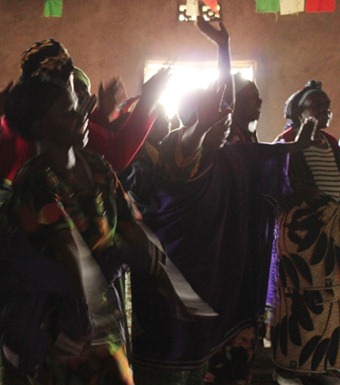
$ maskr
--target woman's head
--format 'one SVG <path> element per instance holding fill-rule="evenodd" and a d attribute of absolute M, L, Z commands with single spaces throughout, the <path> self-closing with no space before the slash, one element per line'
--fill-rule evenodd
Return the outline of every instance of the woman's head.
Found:
<path fill-rule="evenodd" d="M 295 126 L 299 126 L 306 118 L 313 117 L 318 120 L 318 128 L 326 128 L 329 126 L 332 116 L 330 104 L 331 104 L 329 97 L 322 89 L 322 83 L 318 81 L 312 80 L 306 84 L 304 88 L 296 92 L 289 97 L 285 104 L 284 114 L 285 118 L 290 119 Z"/>
<path fill-rule="evenodd" d="M 23 53 L 21 59 L 21 72 L 20 83 L 29 83 L 40 82 L 53 83 L 62 86 L 69 80 L 70 75 L 74 69 L 73 61 L 66 48 L 59 42 L 54 39 L 51 38 L 36 42 L 26 49 Z"/>
<path fill-rule="evenodd" d="M 235 108 L 233 114 L 233 121 L 236 125 L 240 125 L 241 130 L 243 126 L 247 128 L 249 123 L 258 120 L 260 116 L 261 111 L 262 101 L 259 94 L 259 90 L 255 82 L 245 79 L 240 73 L 234 74 L 235 100 Z"/>
<path fill-rule="evenodd" d="M 66 94 L 73 95 L 73 84 L 71 76 L 74 68 L 72 59 L 65 47 L 60 43 L 53 39 L 47 39 L 35 43 L 25 50 L 22 56 L 21 65 L 21 76 L 19 80 L 8 97 L 5 108 L 5 114 L 10 127 L 14 131 L 18 132 L 22 136 L 27 139 L 34 139 L 35 135 L 31 127 L 48 112 L 55 102 Z M 74 96 L 74 102 L 76 105 L 76 99 Z"/>
<path fill-rule="evenodd" d="M 33 128 L 34 124 L 44 117 L 49 110 L 60 97 L 67 92 L 72 93 L 72 89 L 67 90 L 52 84 L 43 84 L 37 83 L 30 85 L 23 83 L 18 83 L 9 95 L 6 102 L 5 109 L 5 113 L 10 129 L 26 139 L 38 139 L 35 134 Z"/>

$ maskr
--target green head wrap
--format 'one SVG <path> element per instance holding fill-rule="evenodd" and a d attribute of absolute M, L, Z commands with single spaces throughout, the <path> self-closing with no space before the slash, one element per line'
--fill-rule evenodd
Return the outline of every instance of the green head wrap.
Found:
<path fill-rule="evenodd" d="M 74 67 L 73 71 L 74 77 L 74 79 L 76 79 L 80 81 L 86 85 L 89 90 L 91 89 L 91 83 L 89 78 L 85 73 L 83 70 L 78 67 Z"/>

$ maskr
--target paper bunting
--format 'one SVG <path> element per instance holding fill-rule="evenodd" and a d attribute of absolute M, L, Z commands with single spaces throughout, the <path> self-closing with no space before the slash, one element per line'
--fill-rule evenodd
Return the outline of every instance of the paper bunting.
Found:
<path fill-rule="evenodd" d="M 305 7 L 305 0 L 280 0 L 280 14 L 282 15 L 295 14 L 301 12 L 303 12 Z"/>
<path fill-rule="evenodd" d="M 218 14 L 219 12 L 218 5 L 218 1 L 216 0 L 202 0 L 202 2 L 210 8 L 214 13 Z"/>
<path fill-rule="evenodd" d="M 62 16 L 63 2 L 62 0 L 45 0 L 44 7 L 44 16 L 47 17 L 60 17 Z"/>
<path fill-rule="evenodd" d="M 206 21 L 214 21 L 221 20 L 221 7 L 218 1 L 207 0 L 203 1 L 204 0 L 178 0 L 178 20 L 184 22 L 191 21 L 195 22 L 198 15 L 203 16 Z M 212 8 L 217 9 L 217 12 L 214 12 Z"/>
<path fill-rule="evenodd" d="M 195 17 L 199 15 L 199 7 L 198 0 L 186 0 L 186 12 L 187 16 L 191 17 Z"/>
<path fill-rule="evenodd" d="M 263 13 L 275 13 L 279 12 L 280 0 L 256 0 L 256 12 Z"/>
<path fill-rule="evenodd" d="M 306 12 L 334 12 L 335 10 L 335 0 L 306 0 L 305 9 Z"/>
<path fill-rule="evenodd" d="M 295 14 L 301 12 L 335 12 L 335 0 L 256 0 L 256 12 L 263 13 L 276 13 L 280 12 L 281 15 Z"/>

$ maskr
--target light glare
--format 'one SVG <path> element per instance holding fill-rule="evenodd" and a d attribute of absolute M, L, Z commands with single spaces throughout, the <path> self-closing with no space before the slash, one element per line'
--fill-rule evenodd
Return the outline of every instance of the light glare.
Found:
<path fill-rule="evenodd" d="M 164 107 L 167 114 L 170 120 L 177 113 L 178 103 L 182 95 L 199 88 L 206 89 L 212 82 L 216 80 L 218 75 L 217 64 L 215 63 L 205 63 L 203 62 L 197 63 L 178 62 L 171 66 L 171 77 L 169 83 L 160 97 L 159 101 Z M 231 71 L 233 74 L 240 72 L 245 79 L 254 80 L 254 76 L 255 64 L 247 62 L 242 63 L 240 62 L 237 64 L 232 65 Z M 148 61 L 144 70 L 144 81 L 147 81 L 151 77 L 159 70 L 164 67 L 164 62 Z"/>

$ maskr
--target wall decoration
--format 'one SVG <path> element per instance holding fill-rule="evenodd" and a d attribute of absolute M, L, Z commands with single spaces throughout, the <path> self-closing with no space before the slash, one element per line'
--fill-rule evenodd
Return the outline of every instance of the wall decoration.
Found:
<path fill-rule="evenodd" d="M 256 12 L 263 13 L 276 13 L 280 12 L 281 15 L 296 14 L 302 12 L 310 13 L 315 12 L 335 12 L 335 0 L 256 0 Z"/>
<path fill-rule="evenodd" d="M 190 18 L 195 18 L 200 14 L 199 5 L 199 1 L 197 0 L 186 0 L 186 15 Z"/>
<path fill-rule="evenodd" d="M 305 9 L 306 12 L 334 12 L 335 10 L 335 0 L 306 0 Z"/>
<path fill-rule="evenodd" d="M 62 15 L 63 4 L 63 0 L 45 0 L 44 7 L 44 16 L 47 17 L 61 17 Z"/>
<path fill-rule="evenodd" d="M 205 20 L 210 21 L 221 20 L 221 7 L 217 0 L 178 0 L 178 21 L 195 21 L 198 15 L 202 15 L 205 19 Z"/>
<path fill-rule="evenodd" d="M 210 8 L 215 14 L 218 14 L 219 13 L 219 9 L 218 2 L 217 0 L 202 0 L 204 4 Z"/>
<path fill-rule="evenodd" d="M 304 11 L 305 5 L 305 0 L 280 0 L 280 14 L 283 15 L 294 14 L 299 13 Z"/>
<path fill-rule="evenodd" d="M 261 13 L 276 13 L 279 11 L 280 1 L 278 0 L 256 0 L 256 12 Z"/>

